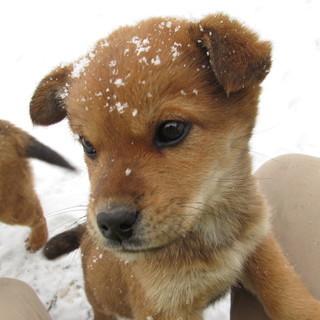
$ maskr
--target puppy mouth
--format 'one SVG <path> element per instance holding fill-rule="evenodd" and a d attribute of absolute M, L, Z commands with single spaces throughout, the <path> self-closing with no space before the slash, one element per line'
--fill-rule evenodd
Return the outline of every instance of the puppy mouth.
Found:
<path fill-rule="evenodd" d="M 112 251 L 119 254 L 123 253 L 126 254 L 137 254 L 150 253 L 154 253 L 159 251 L 168 245 L 169 244 L 154 246 L 145 244 L 143 241 L 132 239 L 128 241 L 124 241 L 121 243 L 115 241 L 107 240 L 109 241 L 103 240 L 102 247 L 106 249 L 107 250 Z"/>
<path fill-rule="evenodd" d="M 146 254 L 152 254 L 160 251 L 162 251 L 160 250 L 167 246 L 160 246 L 158 247 L 139 248 L 131 248 L 133 247 L 128 248 L 122 247 L 122 249 L 123 250 L 119 251 L 125 254 L 137 255 Z"/>

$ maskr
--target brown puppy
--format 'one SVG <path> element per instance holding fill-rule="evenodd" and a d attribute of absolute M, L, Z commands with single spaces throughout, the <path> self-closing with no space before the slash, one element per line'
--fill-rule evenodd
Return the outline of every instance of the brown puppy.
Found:
<path fill-rule="evenodd" d="M 31 227 L 31 233 L 27 243 L 27 249 L 31 251 L 35 251 L 41 248 L 47 240 L 48 235 L 46 223 L 39 200 L 34 190 L 31 168 L 28 162 L 28 157 L 36 158 L 63 167 L 74 170 L 72 166 L 59 155 L 55 152 L 42 144 L 24 131 L 14 126 L 7 121 L 0 120 L 0 172 L 1 176 L 0 183 L 0 221 L 12 225 L 19 225 Z"/>
<path fill-rule="evenodd" d="M 286 262 L 269 232 L 268 213 L 263 199 L 252 176 L 249 152 L 249 140 L 255 121 L 261 82 L 268 73 L 271 64 L 269 43 L 259 41 L 257 36 L 237 22 L 223 15 L 214 15 L 195 23 L 183 20 L 158 18 L 144 21 L 135 26 L 118 29 L 107 38 L 99 41 L 89 54 L 72 65 L 57 68 L 41 82 L 32 99 L 30 112 L 34 123 L 47 126 L 68 116 L 71 127 L 84 147 L 91 185 L 91 195 L 88 209 L 87 232 L 82 241 L 83 267 L 87 295 L 94 311 L 95 319 L 115 320 L 117 316 L 141 320 L 200 320 L 205 308 L 220 297 L 240 279 L 261 297 L 272 319 L 316 319 L 320 307 L 305 290 L 302 295 L 309 307 L 306 313 L 299 304 L 293 318 L 289 312 L 293 306 L 285 303 L 288 298 L 280 295 L 282 281 L 278 292 L 270 289 L 285 276 Z M 277 274 L 277 264 L 268 282 L 257 270 L 266 263 L 274 263 L 273 258 L 282 263 Z M 290 288 L 298 292 L 303 286 L 296 278 Z M 279 294 L 275 313 L 272 303 L 274 293 Z M 247 264 L 249 273 L 243 268 Z"/>

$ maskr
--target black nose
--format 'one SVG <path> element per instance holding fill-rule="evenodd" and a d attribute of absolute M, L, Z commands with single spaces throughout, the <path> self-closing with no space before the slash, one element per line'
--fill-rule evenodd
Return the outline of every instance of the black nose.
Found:
<path fill-rule="evenodd" d="M 97 223 L 100 230 L 104 237 L 108 239 L 114 240 L 121 243 L 122 241 L 127 240 L 132 236 L 135 224 L 137 220 L 138 216 L 138 212 L 136 211 L 121 208 L 121 209 L 112 210 L 105 212 L 100 212 L 97 216 Z"/>

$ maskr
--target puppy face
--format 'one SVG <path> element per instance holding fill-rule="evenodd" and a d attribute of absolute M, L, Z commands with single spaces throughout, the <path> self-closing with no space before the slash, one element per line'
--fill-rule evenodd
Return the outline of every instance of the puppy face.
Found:
<path fill-rule="evenodd" d="M 259 84 L 267 73 L 270 65 L 270 47 L 268 43 L 258 42 L 256 36 L 237 23 L 224 16 L 209 16 L 198 24 L 172 19 L 153 19 L 142 22 L 136 26 L 121 28 L 96 44 L 89 54 L 71 66 L 58 69 L 41 83 L 31 103 L 31 115 L 35 123 L 46 124 L 56 122 L 67 115 L 72 129 L 78 136 L 84 147 L 91 185 L 91 194 L 88 212 L 88 228 L 91 235 L 100 245 L 120 253 L 132 253 L 153 252 L 172 243 L 196 233 L 205 232 L 208 227 L 218 229 L 222 219 L 217 208 L 226 201 L 226 197 L 235 187 L 235 181 L 247 176 L 250 166 L 247 150 L 249 137 L 255 121 Z M 50 92 L 56 98 L 39 101 Z M 40 105 L 46 105 L 46 114 Z M 218 236 L 214 241 L 219 242 Z"/>

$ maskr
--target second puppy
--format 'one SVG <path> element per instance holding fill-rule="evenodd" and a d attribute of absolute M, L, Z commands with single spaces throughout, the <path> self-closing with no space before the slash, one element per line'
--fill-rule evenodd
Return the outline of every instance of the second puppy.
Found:
<path fill-rule="evenodd" d="M 24 131 L 5 120 L 0 120 L 0 173 L 1 177 L 0 182 L 0 222 L 12 225 L 19 225 L 26 226 L 31 228 L 31 233 L 27 243 L 27 249 L 30 251 L 36 251 L 42 247 L 47 240 L 48 235 L 46 221 L 38 197 L 35 193 L 31 168 L 27 158 L 36 158 L 52 164 L 72 170 L 76 169 L 57 153 L 41 143 Z"/>

